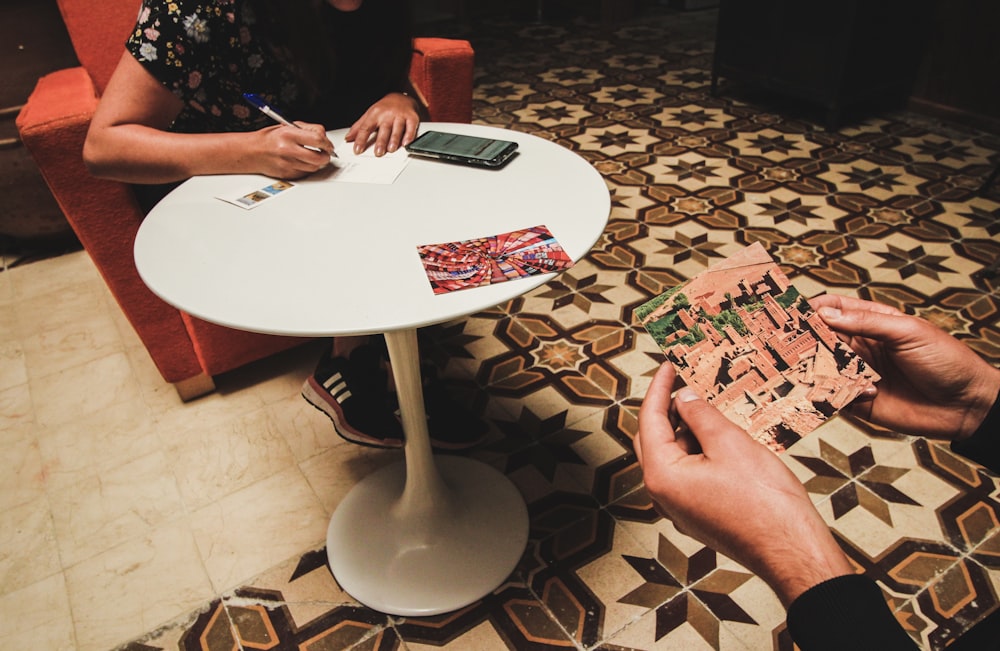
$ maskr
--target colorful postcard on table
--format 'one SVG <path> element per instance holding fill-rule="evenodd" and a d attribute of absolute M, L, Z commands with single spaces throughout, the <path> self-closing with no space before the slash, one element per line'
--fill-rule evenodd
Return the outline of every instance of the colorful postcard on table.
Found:
<path fill-rule="evenodd" d="M 249 191 L 250 192 L 242 191 L 232 195 L 225 195 L 217 197 L 222 200 L 245 209 L 252 209 L 288 190 L 292 189 L 296 185 L 290 182 L 278 180 L 268 180 L 263 187 Z"/>
<path fill-rule="evenodd" d="M 462 241 L 418 246 L 418 252 L 434 293 L 439 294 L 562 270 L 572 266 L 573 261 L 544 225 L 501 234 Z"/>
<path fill-rule="evenodd" d="M 694 277 L 637 308 L 634 314 L 674 365 L 684 382 L 757 440 L 779 453 L 826 421 L 878 380 L 880 376 L 832 332 L 758 242 Z"/>

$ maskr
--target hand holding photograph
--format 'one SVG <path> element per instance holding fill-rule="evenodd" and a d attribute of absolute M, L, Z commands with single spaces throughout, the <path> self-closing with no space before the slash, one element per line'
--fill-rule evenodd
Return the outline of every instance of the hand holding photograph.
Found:
<path fill-rule="evenodd" d="M 839 339 L 796 289 L 760 243 L 755 243 L 679 286 L 673 288 L 637 308 L 634 314 L 674 365 L 683 381 L 758 441 L 779 453 L 826 421 L 879 379 L 877 373 Z"/>

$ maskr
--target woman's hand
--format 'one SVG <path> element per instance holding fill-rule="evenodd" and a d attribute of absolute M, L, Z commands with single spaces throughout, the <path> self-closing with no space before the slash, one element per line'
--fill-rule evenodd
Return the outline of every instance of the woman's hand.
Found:
<path fill-rule="evenodd" d="M 874 396 L 862 396 L 849 407 L 850 411 L 872 422 L 897 431 L 939 438 L 958 440 L 970 436 L 982 423 L 995 401 L 1000 390 L 1000 371 L 989 364 L 963 343 L 924 319 L 905 314 L 889 306 L 846 296 L 822 295 L 809 301 L 830 328 L 882 376 Z"/>
<path fill-rule="evenodd" d="M 411 96 L 399 92 L 388 94 L 369 108 L 351 127 L 345 137 L 346 142 L 354 142 L 354 151 L 357 155 L 363 152 L 373 143 L 374 155 L 379 156 L 393 152 L 413 141 L 416 135 L 420 120 L 417 101 Z"/>
<path fill-rule="evenodd" d="M 255 172 L 276 178 L 294 180 L 315 172 L 328 166 L 335 150 L 322 125 L 299 122 L 295 122 L 298 128 L 280 125 L 264 128 L 254 133 L 259 137 L 255 147 L 247 155 L 253 158 L 247 163 L 259 167 Z"/>
<path fill-rule="evenodd" d="M 688 388 L 681 389 L 672 401 L 670 394 L 676 376 L 670 363 L 663 363 L 652 381 L 639 413 L 639 431 L 634 442 L 646 486 L 659 512 L 673 521 L 679 530 L 737 561 L 764 579 L 787 607 L 793 600 L 812 586 L 831 578 L 854 572 L 799 480 L 773 452 L 759 443 Z"/>

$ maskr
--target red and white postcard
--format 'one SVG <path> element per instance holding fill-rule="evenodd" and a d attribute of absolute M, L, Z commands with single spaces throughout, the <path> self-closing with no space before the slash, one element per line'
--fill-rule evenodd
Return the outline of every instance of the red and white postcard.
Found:
<path fill-rule="evenodd" d="M 674 365 L 683 381 L 756 439 L 779 453 L 826 421 L 879 379 L 877 373 L 835 336 L 758 242 L 637 308 L 634 313 Z"/>
<path fill-rule="evenodd" d="M 478 238 L 463 241 L 424 245 L 417 248 L 426 273 L 435 294 L 441 294 L 453 291 L 563 270 L 571 266 L 573 262 L 545 225 L 497 235 Z"/>

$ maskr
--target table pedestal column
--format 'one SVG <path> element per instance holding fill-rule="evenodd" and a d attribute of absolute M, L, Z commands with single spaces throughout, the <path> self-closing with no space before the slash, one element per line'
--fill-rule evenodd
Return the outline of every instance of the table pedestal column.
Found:
<path fill-rule="evenodd" d="M 490 593 L 508 578 L 524 552 L 528 531 L 528 517 L 524 499 L 506 476 L 482 462 L 455 456 L 433 457 L 423 402 L 415 328 L 385 333 L 399 400 L 405 437 L 404 460 L 376 471 L 358 483 L 337 507 L 328 528 L 327 551 L 330 567 L 341 588 L 364 605 L 383 613 L 406 616 L 426 616 L 458 610 Z"/>

